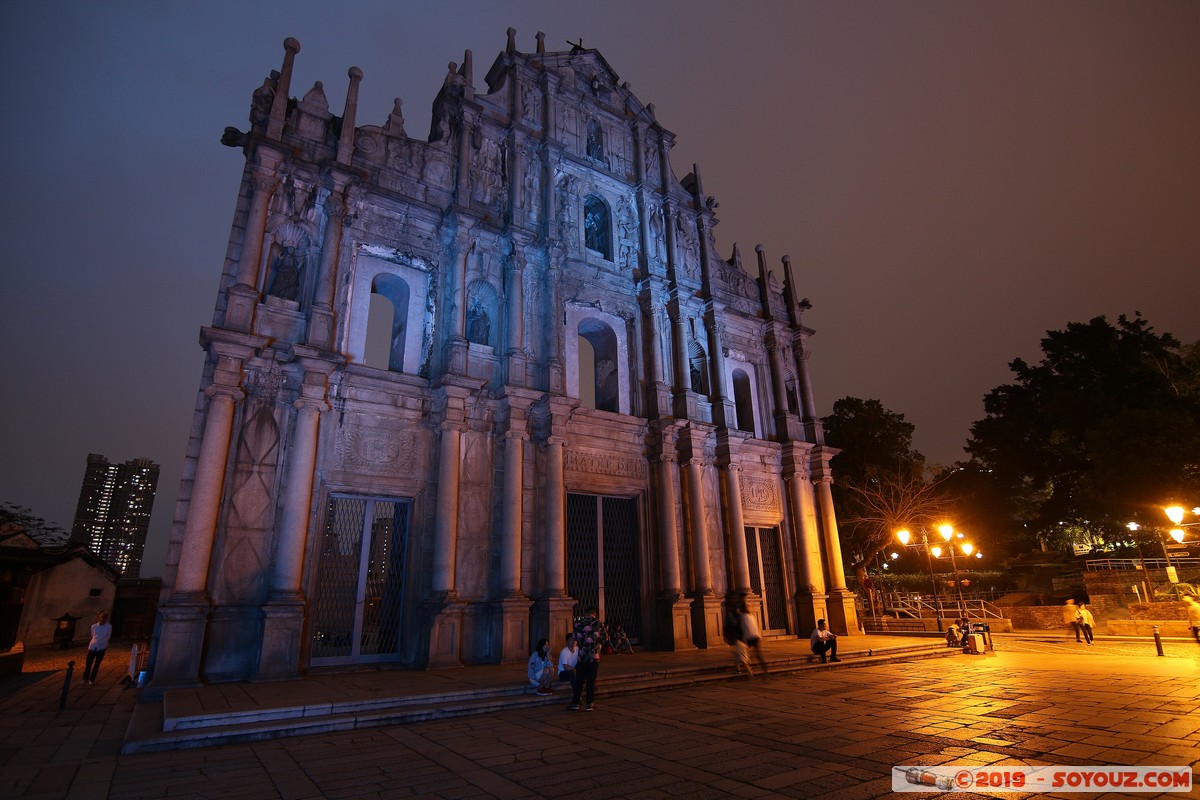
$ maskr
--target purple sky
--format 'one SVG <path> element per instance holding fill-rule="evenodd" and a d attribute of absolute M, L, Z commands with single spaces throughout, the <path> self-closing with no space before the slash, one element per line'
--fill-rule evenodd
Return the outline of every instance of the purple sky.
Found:
<path fill-rule="evenodd" d="M 218 144 L 227 124 L 246 129 L 250 94 L 281 61 L 285 36 L 301 41 L 291 92 L 298 97 L 320 79 L 335 113 L 341 109 L 350 65 L 363 69 L 358 123 L 382 124 L 400 95 L 410 134 L 423 137 L 448 62 L 473 49 L 478 84 L 514 26 L 519 50 L 532 51 L 540 29 L 550 49 L 566 49 L 567 38 L 597 49 L 679 139 L 672 161 L 679 178 L 699 162 L 706 191 L 720 199 L 718 249 L 726 258 L 737 241 L 749 266 L 760 242 L 773 264 L 789 253 L 813 307 L 805 321 L 817 330 L 811 363 L 821 415 L 842 395 L 876 398 L 917 425 L 916 444 L 935 463 L 957 461 L 986 391 L 1010 379 L 1007 363 L 1016 356 L 1037 360 L 1043 332 L 1100 315 L 1141 312 L 1158 328 L 1191 342 L 1200 336 L 1200 2 L 757 3 L 689 2 L 306 2 L 75 2 L 0 5 L 0 93 L 4 111 L 0 331 L 5 382 L 0 403 L 0 497 L 69 528 L 88 452 L 119 461 L 145 456 L 163 464 L 144 575 L 160 575 L 202 360 L 197 331 L 210 320 L 242 166 L 241 154 Z"/>

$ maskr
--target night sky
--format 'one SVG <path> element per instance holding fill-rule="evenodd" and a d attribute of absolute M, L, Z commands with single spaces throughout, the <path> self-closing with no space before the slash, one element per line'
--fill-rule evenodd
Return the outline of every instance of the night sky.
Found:
<path fill-rule="evenodd" d="M 244 159 L 218 142 L 225 125 L 246 129 L 251 93 L 282 60 L 284 37 L 301 41 L 290 94 L 301 97 L 318 79 L 340 115 L 351 65 L 364 70 L 357 122 L 380 125 L 401 96 L 409 135 L 425 138 L 432 101 L 450 62 L 473 50 L 477 87 L 514 26 L 519 50 L 532 52 L 540 29 L 550 50 L 568 49 L 568 39 L 598 50 L 679 141 L 671 159 L 678 178 L 699 163 L 706 191 L 719 199 L 718 254 L 727 259 L 736 241 L 751 269 L 759 242 L 773 265 L 790 254 L 810 310 L 812 372 L 821 415 L 841 396 L 875 397 L 916 425 L 916 446 L 935 464 L 965 459 L 962 449 L 987 391 L 1009 380 L 1008 362 L 1017 356 L 1037 361 L 1044 332 L 1096 316 L 1141 313 L 1157 328 L 1189 341 L 1200 339 L 1200 2 L 913 2 L 899 3 L 547 2 L 12 2 L 0 5 L 3 280 L 0 303 L 4 388 L 0 402 L 0 501 L 13 502 L 69 529 L 88 452 L 119 461 L 145 456 L 163 465 L 143 576 L 160 574 L 203 357 L 197 331 L 210 322 Z"/>

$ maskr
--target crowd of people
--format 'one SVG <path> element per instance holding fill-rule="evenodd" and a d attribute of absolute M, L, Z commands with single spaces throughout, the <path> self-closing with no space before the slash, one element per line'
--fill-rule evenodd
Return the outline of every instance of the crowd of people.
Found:
<path fill-rule="evenodd" d="M 572 695 L 569 710 L 579 710 L 582 702 L 586 711 L 594 710 L 595 689 L 601 656 L 634 652 L 632 642 L 619 623 L 610 627 L 599 619 L 597 609 L 591 606 L 575 622 L 572 632 L 566 635 L 564 645 L 558 655 L 557 668 L 550 652 L 550 645 L 548 639 L 539 639 L 528 663 L 528 679 L 539 695 L 552 695 L 555 681 L 569 683 Z"/>

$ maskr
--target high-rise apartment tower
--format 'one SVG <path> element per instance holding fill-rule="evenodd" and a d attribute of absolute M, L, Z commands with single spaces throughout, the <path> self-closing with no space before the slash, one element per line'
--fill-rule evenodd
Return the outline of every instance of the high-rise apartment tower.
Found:
<path fill-rule="evenodd" d="M 72 530 L 72 537 L 87 544 L 95 553 L 125 578 L 138 578 L 159 475 L 159 465 L 147 459 L 136 459 L 120 464 L 112 464 L 103 455 L 89 454 Z"/>

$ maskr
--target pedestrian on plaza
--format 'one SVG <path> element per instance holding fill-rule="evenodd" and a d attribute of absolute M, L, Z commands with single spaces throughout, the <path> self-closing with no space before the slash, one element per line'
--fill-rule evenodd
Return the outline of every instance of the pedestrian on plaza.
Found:
<path fill-rule="evenodd" d="M 1196 599 L 1189 595 L 1184 595 L 1183 600 L 1188 621 L 1188 625 L 1197 643 L 1200 644 L 1200 603 Z"/>
<path fill-rule="evenodd" d="M 594 710 L 595 687 L 602 650 L 608 639 L 607 633 L 602 622 L 598 619 L 598 610 L 593 606 L 587 609 L 585 615 L 576 621 L 573 636 L 579 648 L 575 679 L 572 686 L 572 699 L 568 710 L 579 710 L 581 699 L 586 699 L 586 711 Z"/>
<path fill-rule="evenodd" d="M 760 665 L 764 675 L 769 675 L 769 670 L 761 650 L 761 633 L 756 619 L 750 612 L 744 599 L 739 601 L 738 608 L 738 614 L 741 630 L 741 637 L 746 647 L 745 666 L 749 677 L 753 679 L 753 672 L 750 665 L 750 653 L 752 652 Z"/>
<path fill-rule="evenodd" d="M 1063 619 L 1065 624 L 1074 632 L 1077 642 L 1082 642 L 1081 633 L 1078 617 L 1078 608 L 1076 607 L 1074 599 L 1069 599 L 1064 603 L 1063 612 Z"/>
<path fill-rule="evenodd" d="M 102 611 L 97 614 L 97 621 L 90 627 L 91 635 L 87 651 L 83 679 L 83 685 L 94 685 L 100 665 L 104 657 L 112 635 L 112 627 L 108 620 L 108 612 Z"/>
<path fill-rule="evenodd" d="M 742 625 L 738 610 L 738 600 L 734 597 L 730 597 L 723 602 L 722 631 L 724 641 L 733 648 L 735 673 L 739 674 L 746 673 L 752 677 L 749 667 L 747 646 L 743 640 Z"/>
<path fill-rule="evenodd" d="M 575 677 L 579 654 L 578 645 L 573 634 L 567 634 L 564 646 L 560 652 L 558 662 L 558 679 L 567 682 L 573 686 Z"/>
<path fill-rule="evenodd" d="M 828 653 L 828 660 L 834 662 L 840 662 L 841 659 L 837 657 L 837 635 L 827 629 L 825 619 L 818 619 L 817 626 L 810 638 L 811 652 L 820 656 L 821 663 L 826 663 Z"/>
<path fill-rule="evenodd" d="M 537 643 L 535 650 L 531 655 L 528 664 L 528 676 L 530 681 L 536 688 L 537 695 L 552 695 L 551 685 L 555 676 L 554 663 L 550 656 L 548 639 L 542 638 Z"/>
<path fill-rule="evenodd" d="M 1087 645 L 1092 647 L 1093 641 L 1093 629 L 1095 622 L 1092 614 L 1085 603 L 1079 604 L 1078 619 L 1079 627 L 1082 632 Z"/>

